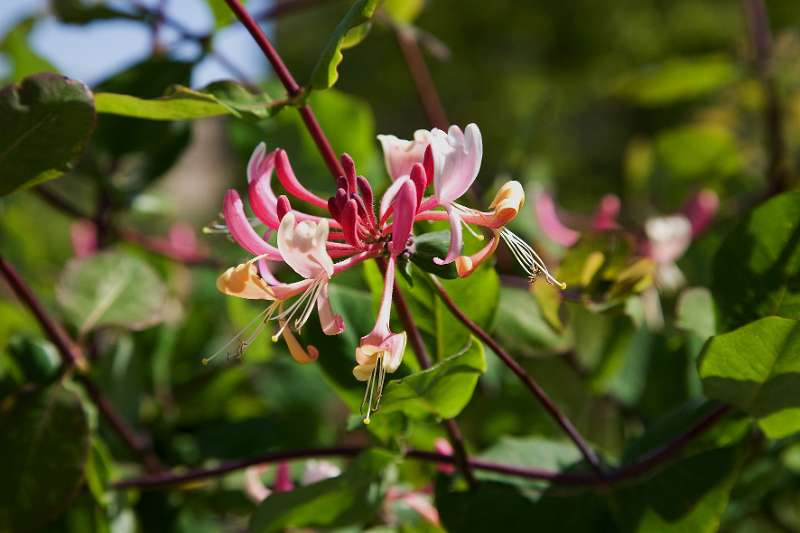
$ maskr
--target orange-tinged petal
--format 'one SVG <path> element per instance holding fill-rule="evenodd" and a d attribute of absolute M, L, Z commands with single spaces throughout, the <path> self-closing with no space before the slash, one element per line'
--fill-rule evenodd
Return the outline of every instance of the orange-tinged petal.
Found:
<path fill-rule="evenodd" d="M 291 354 L 295 361 L 301 364 L 307 364 L 313 362 L 318 358 L 319 354 L 318 350 L 313 345 L 309 345 L 306 349 L 302 346 L 289 327 L 288 328 L 284 321 L 279 321 L 280 325 L 283 330 L 283 337 Z"/>
<path fill-rule="evenodd" d="M 222 293 L 247 299 L 254 299 L 275 300 L 275 294 L 267 283 L 258 275 L 256 267 L 252 262 L 247 262 L 228 269 L 217 279 L 217 288 Z"/>
<path fill-rule="evenodd" d="M 500 188 L 490 206 L 493 210 L 495 220 L 498 226 L 504 226 L 513 220 L 524 205 L 525 197 L 524 191 L 522 185 L 516 181 L 509 181 Z"/>
<path fill-rule="evenodd" d="M 496 231 L 491 239 L 481 250 L 470 256 L 460 256 L 454 260 L 459 277 L 466 277 L 473 273 L 478 266 L 495 252 L 499 242 L 499 238 Z"/>

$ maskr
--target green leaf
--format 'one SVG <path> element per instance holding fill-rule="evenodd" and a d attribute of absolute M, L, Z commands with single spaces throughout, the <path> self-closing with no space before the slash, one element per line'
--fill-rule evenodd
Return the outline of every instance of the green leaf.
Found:
<path fill-rule="evenodd" d="M 11 62 L 12 72 L 11 79 L 16 82 L 30 75 L 46 71 L 53 72 L 57 70 L 52 64 L 33 50 L 29 42 L 30 34 L 37 20 L 33 17 L 29 17 L 22 20 L 7 33 L 0 42 L 0 52 L 6 55 Z"/>
<path fill-rule="evenodd" d="M 444 418 L 452 418 L 458 415 L 469 402 L 480 375 L 486 371 L 486 362 L 482 344 L 474 338 L 463 352 L 446 358 L 427 369 L 410 375 L 401 379 L 389 381 L 384 390 L 380 413 L 388 413 L 400 411 L 413 418 L 417 418 L 430 414 Z"/>
<path fill-rule="evenodd" d="M 52 179 L 72 169 L 73 163 L 82 152 L 94 128 L 95 116 L 93 99 L 89 90 L 83 83 L 51 73 L 42 73 L 25 78 L 19 85 L 10 85 L 0 90 L 0 124 L 4 125 L 0 131 L 0 196 Z"/>
<path fill-rule="evenodd" d="M 570 345 L 569 338 L 554 332 L 542 308 L 541 302 L 536 302 L 530 290 L 501 287 L 497 316 L 492 333 L 503 347 L 512 353 L 530 356 L 540 355 L 544 351 L 569 349 Z M 538 286 L 543 288 L 539 290 L 548 291 L 553 287 L 542 280 L 534 284 L 534 291 Z M 554 293 L 558 294 L 557 289 L 553 288 Z"/>
<path fill-rule="evenodd" d="M 405 24 L 409 24 L 414 21 L 425 6 L 425 0 L 384 0 L 380 8 L 397 23 Z"/>
<path fill-rule="evenodd" d="M 3 482 L 0 486 L 0 531 L 29 531 L 41 527 L 67 508 L 77 494 L 83 478 L 83 471 L 89 455 L 90 439 L 87 416 L 76 394 L 60 386 L 53 386 L 20 397 L 0 418 L 0 468 L 3 473 Z"/>
<path fill-rule="evenodd" d="M 716 333 L 716 323 L 714 311 L 714 303 L 710 291 L 703 287 L 694 287 L 684 290 L 679 296 L 676 309 L 676 313 L 677 319 L 676 324 L 679 328 L 693 333 L 704 341 Z"/>
<path fill-rule="evenodd" d="M 411 287 L 403 278 L 397 278 L 397 285 L 402 290 L 413 316 L 433 356 L 439 360 L 463 349 L 470 340 L 470 332 L 449 310 L 437 295 L 427 274 L 416 268 L 411 272 L 415 283 Z M 487 330 L 494 318 L 498 304 L 500 288 L 499 278 L 495 270 L 483 265 L 468 277 L 451 280 L 440 280 L 445 289 L 461 310 L 471 319 L 483 328 Z M 373 295 L 379 295 L 383 287 L 383 278 L 374 263 L 367 263 L 364 270 Z M 536 303 L 531 300 L 530 305 L 535 308 Z"/>
<path fill-rule="evenodd" d="M 365 38 L 371 27 L 371 19 L 378 4 L 378 0 L 357 0 L 350 9 L 334 31 L 314 69 L 311 76 L 311 88 L 324 90 L 333 87 L 338 79 L 338 67 L 343 59 L 343 50 L 357 45 Z"/>
<path fill-rule="evenodd" d="M 254 94 L 238 83 L 231 81 L 218 81 L 196 91 L 180 85 L 170 89 L 164 97 L 148 99 L 127 95 L 101 92 L 95 94 L 97 112 L 151 120 L 189 120 L 229 114 L 241 118 L 260 120 L 271 115 L 286 102 L 274 102 L 266 93 Z"/>
<path fill-rule="evenodd" d="M 722 514 L 728 503 L 730 492 L 737 478 L 741 454 L 736 446 L 713 449 L 676 462 L 641 482 L 618 489 L 611 495 L 622 532 L 654 533 L 682 532 L 713 533 L 719 529 Z"/>
<path fill-rule="evenodd" d="M 790 192 L 775 197 L 752 211 L 728 235 L 719 249 L 714 259 L 711 289 L 717 307 L 720 331 L 727 331 L 764 316 L 775 315 L 800 320 L 800 286 L 797 282 L 800 277 L 800 192 Z"/>
<path fill-rule="evenodd" d="M 410 256 L 411 262 L 423 270 L 444 279 L 458 279 L 458 273 L 454 263 L 450 263 L 445 265 L 439 265 L 434 262 L 434 258 L 446 258 L 450 243 L 450 231 L 447 230 L 426 233 L 414 237 L 412 252 Z"/>
<path fill-rule="evenodd" d="M 70 24 L 75 24 L 84 25 L 99 20 L 125 19 L 132 20 L 143 20 L 143 16 L 127 13 L 110 7 L 103 2 L 82 0 L 50 0 L 50 6 L 56 16 L 62 22 Z"/>
<path fill-rule="evenodd" d="M 729 176 L 739 171 L 743 165 L 743 158 L 732 131 L 728 128 L 713 124 L 688 125 L 664 131 L 657 136 L 655 143 L 655 151 L 658 168 L 669 177 L 687 182 L 708 183 L 713 180 Z M 676 188 L 674 181 L 665 180 L 671 187 Z"/>
<path fill-rule="evenodd" d="M 211 11 L 215 22 L 215 29 L 218 30 L 228 25 L 235 20 L 235 16 L 224 0 L 206 0 L 206 3 Z M 243 5 L 247 3 L 246 0 L 242 0 Z"/>
<path fill-rule="evenodd" d="M 43 339 L 17 334 L 9 339 L 8 351 L 11 358 L 24 375 L 27 381 L 42 385 L 51 383 L 58 377 L 61 364 L 61 360 L 57 350 L 53 344 Z"/>
<path fill-rule="evenodd" d="M 85 259 L 75 259 L 68 263 L 58 283 L 56 295 L 71 322 L 77 326 L 81 334 L 101 326 L 117 326 L 132 330 L 144 329 L 161 321 L 166 295 L 166 289 L 156 272 L 144 261 L 134 256 L 117 251 L 95 254 Z"/>
<path fill-rule="evenodd" d="M 253 533 L 267 533 L 275 531 L 282 531 L 287 528 L 310 527 L 328 528 L 367 523 L 382 506 L 387 487 L 387 474 L 395 460 L 395 456 L 388 452 L 374 448 L 361 454 L 341 476 L 297 488 L 290 492 L 273 493 L 261 503 L 252 516 L 249 529 Z"/>
<path fill-rule="evenodd" d="M 540 436 L 516 437 L 512 436 L 504 436 L 495 444 L 479 456 L 483 460 L 497 462 L 514 466 L 536 468 L 560 472 L 582 461 L 582 457 L 579 451 L 572 442 L 551 440 Z M 516 477 L 509 476 L 492 472 L 480 471 L 476 472 L 481 479 L 496 480 L 518 485 L 530 485 L 531 481 Z M 536 485 L 541 485 L 541 481 L 536 481 Z"/>
<path fill-rule="evenodd" d="M 705 394 L 709 397 L 735 405 L 758 419 L 758 424 L 769 438 L 781 438 L 800 431 L 800 337 L 800 321 L 777 317 L 767 317 L 728 333 L 711 338 L 704 347 L 699 364 L 699 370 Z"/>
<path fill-rule="evenodd" d="M 657 106 L 670 104 L 683 100 L 698 98 L 714 92 L 732 83 L 739 74 L 735 63 L 725 56 L 712 55 L 704 57 L 670 59 L 658 65 L 652 66 L 630 75 L 617 82 L 615 93 L 642 106 Z"/>

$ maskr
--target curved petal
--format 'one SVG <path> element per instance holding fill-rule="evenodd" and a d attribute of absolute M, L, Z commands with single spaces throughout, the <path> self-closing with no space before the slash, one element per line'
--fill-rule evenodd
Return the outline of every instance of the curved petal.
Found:
<path fill-rule="evenodd" d="M 393 256 L 397 256 L 405 250 L 413 225 L 417 202 L 417 194 L 415 184 L 410 180 L 406 180 L 398 192 L 396 200 L 394 203 L 394 215 L 392 227 L 392 240 L 390 246 L 390 252 Z"/>
<path fill-rule="evenodd" d="M 270 286 L 258 275 L 256 267 L 253 263 L 248 261 L 248 262 L 229 268 L 217 278 L 217 289 L 224 294 L 235 296 L 246 299 L 253 299 L 276 300 L 275 295 Z"/>
<path fill-rule="evenodd" d="M 326 241 L 328 233 L 328 224 L 324 219 L 317 223 L 306 220 L 296 222 L 295 212 L 293 211 L 284 216 L 279 227 L 277 237 L 278 249 L 284 261 L 296 272 L 305 278 L 317 278 L 322 275 L 329 277 L 333 274 L 333 262 L 326 249 Z"/>
<path fill-rule="evenodd" d="M 247 166 L 248 191 L 251 207 L 257 218 L 271 229 L 277 229 L 279 222 L 276 212 L 277 199 L 271 188 L 271 179 L 274 166 L 275 152 L 267 154 L 265 143 L 260 143 L 252 154 Z"/>
<path fill-rule="evenodd" d="M 331 307 L 328 294 L 328 285 L 326 282 L 323 286 L 317 299 L 317 308 L 320 321 L 323 332 L 327 335 L 336 335 L 344 332 L 344 325 L 343 318 L 339 315 L 334 314 Z"/>
<path fill-rule="evenodd" d="M 285 321 L 279 321 L 283 331 L 282 335 L 286 343 L 291 355 L 295 361 L 301 364 L 307 364 L 316 360 L 319 355 L 319 351 L 313 345 L 309 345 L 306 349 L 302 346 L 291 330 L 286 324 Z"/>
<path fill-rule="evenodd" d="M 540 226 L 543 232 L 553 241 L 565 247 L 569 247 L 575 244 L 580 237 L 579 233 L 563 225 L 558 217 L 552 197 L 548 193 L 541 192 L 536 195 L 534 202 L 534 210 Z"/>
<path fill-rule="evenodd" d="M 294 173 L 285 150 L 277 149 L 275 156 L 275 166 L 279 180 L 287 192 L 291 194 L 297 198 L 327 210 L 327 201 L 308 190 L 299 182 Z"/>
<path fill-rule="evenodd" d="M 389 211 L 394 200 L 401 187 L 410 179 L 407 174 L 397 178 L 387 189 L 381 198 L 380 211 L 379 213 L 381 222 L 382 224 L 389 215 Z"/>
<path fill-rule="evenodd" d="M 406 344 L 407 338 L 406 332 L 404 331 L 399 333 L 390 335 L 381 345 L 385 349 L 383 363 L 385 369 L 387 373 L 393 373 L 401 364 Z"/>
<path fill-rule="evenodd" d="M 281 260 L 281 254 L 273 247 L 259 236 L 251 226 L 245 214 L 243 204 L 239 195 L 235 190 L 231 189 L 225 193 L 223 208 L 223 215 L 230 234 L 237 243 L 252 254 L 266 257 L 272 260 Z"/>
<path fill-rule="evenodd" d="M 456 210 L 449 206 L 446 208 L 449 219 L 451 235 L 450 244 L 447 256 L 443 259 L 436 257 L 432 260 L 438 265 L 444 265 L 453 262 L 460 254 L 463 244 L 461 221 L 461 217 Z"/>
<path fill-rule="evenodd" d="M 436 196 L 441 204 L 449 204 L 455 201 L 467 191 L 477 177 L 482 159 L 482 138 L 479 128 L 474 124 L 469 124 L 463 133 L 457 126 L 451 126 L 446 137 L 441 133 L 435 135 L 432 142 L 434 159 L 434 187 Z"/>
<path fill-rule="evenodd" d="M 412 141 L 400 139 L 393 135 L 378 135 L 377 137 L 381 144 L 383 150 L 385 163 L 387 171 L 393 180 L 410 173 L 412 166 L 416 163 L 423 161 L 425 151 L 429 143 L 429 139 L 430 133 L 425 130 L 417 130 Z"/>
<path fill-rule="evenodd" d="M 481 250 L 470 256 L 460 256 L 456 258 L 456 267 L 459 277 L 466 277 L 473 273 L 478 266 L 495 252 L 500 240 L 496 230 L 492 238 Z"/>

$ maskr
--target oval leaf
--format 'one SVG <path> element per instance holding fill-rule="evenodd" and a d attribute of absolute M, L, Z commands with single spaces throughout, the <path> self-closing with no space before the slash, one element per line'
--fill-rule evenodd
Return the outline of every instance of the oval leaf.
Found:
<path fill-rule="evenodd" d="M 253 93 L 238 83 L 231 81 L 217 81 L 199 90 L 193 90 L 184 86 L 175 86 L 162 98 L 146 99 L 128 95 L 100 92 L 95 95 L 97 112 L 153 120 L 189 120 L 229 114 L 241 118 L 256 120 L 266 118 L 277 111 L 285 102 L 274 101 L 265 93 Z"/>
<path fill-rule="evenodd" d="M 726 238 L 716 255 L 714 260 L 711 290 L 719 313 L 720 331 L 727 331 L 764 316 L 774 315 L 800 320 L 800 286 L 797 282 L 800 277 L 800 192 L 789 192 L 776 197 L 753 210 Z"/>
<path fill-rule="evenodd" d="M 482 344 L 473 338 L 467 348 L 461 353 L 447 358 L 425 370 L 410 375 L 402 379 L 391 381 L 385 387 L 381 404 L 381 413 L 401 411 L 413 419 L 430 414 L 445 418 L 452 418 L 458 415 L 470 400 L 479 377 L 487 368 Z"/>
<path fill-rule="evenodd" d="M 705 394 L 709 397 L 735 405 L 757 418 L 760 426 L 769 438 L 781 438 L 800 431 L 800 343 L 800 322 L 778 317 L 766 317 L 729 333 L 712 337 L 705 346 L 699 364 L 699 370 Z"/>
<path fill-rule="evenodd" d="M 370 21 L 378 4 L 378 0 L 357 0 L 336 28 L 313 71 L 311 78 L 311 86 L 315 89 L 328 89 L 334 86 L 338 78 L 338 67 L 343 59 L 342 50 L 355 46 L 365 38 L 370 29 Z"/>
<path fill-rule="evenodd" d="M 0 150 L 0 196 L 52 179 L 71 169 L 75 160 L 80 156 L 94 128 L 95 122 L 95 112 L 92 94 L 83 83 L 53 73 L 43 73 L 27 77 L 18 85 L 10 85 L 0 90 Z"/>
<path fill-rule="evenodd" d="M 141 259 L 118 252 L 107 252 L 84 259 L 73 260 L 67 266 L 61 277 L 56 294 L 68 317 L 79 329 L 82 334 L 97 327 L 114 325 L 134 330 L 143 329 L 161 321 L 166 290 L 155 271 Z"/>
<path fill-rule="evenodd" d="M 387 487 L 386 474 L 387 470 L 395 460 L 395 456 L 386 451 L 375 449 L 362 453 L 354 463 L 340 476 L 297 488 L 289 492 L 281 492 L 272 494 L 261 503 L 251 518 L 249 531 L 253 533 L 266 533 L 300 527 L 338 527 L 356 524 L 363 524 L 370 520 L 382 506 Z"/>
<path fill-rule="evenodd" d="M 3 481 L 0 485 L 0 531 L 28 531 L 41 527 L 66 508 L 77 494 L 83 478 L 83 471 L 89 455 L 90 445 L 89 426 L 86 414 L 77 395 L 61 386 L 54 386 L 19 398 L 0 418 L 0 468 L 3 473 Z"/>

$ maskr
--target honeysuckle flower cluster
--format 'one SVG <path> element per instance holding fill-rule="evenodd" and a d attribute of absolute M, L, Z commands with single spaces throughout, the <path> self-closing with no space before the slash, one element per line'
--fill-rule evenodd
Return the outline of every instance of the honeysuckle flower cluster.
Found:
<path fill-rule="evenodd" d="M 668 215 L 651 217 L 646 220 L 642 231 L 637 231 L 639 254 L 652 259 L 655 264 L 655 279 L 657 287 L 666 291 L 673 291 L 685 283 L 685 278 L 675 263 L 687 250 L 692 240 L 704 231 L 714 218 L 719 205 L 719 199 L 713 191 L 704 189 L 688 196 L 680 212 Z M 539 190 L 534 197 L 534 208 L 540 228 L 549 239 L 565 247 L 570 247 L 576 244 L 582 234 L 562 222 L 553 199 L 548 193 Z M 584 217 L 583 230 L 596 232 L 624 228 L 617 220 L 620 211 L 621 203 L 617 196 L 609 194 L 603 197 L 591 217 Z M 566 213 L 573 221 L 582 218 Z"/>
<path fill-rule="evenodd" d="M 273 340 L 283 337 L 293 358 L 300 363 L 313 362 L 320 354 L 315 346 L 304 346 L 297 336 L 316 308 L 324 334 L 339 335 L 347 326 L 331 306 L 328 296 L 330 282 L 336 275 L 369 259 L 385 261 L 384 288 L 374 329 L 362 337 L 355 354 L 354 378 L 367 384 L 362 408 L 365 424 L 379 405 L 386 374 L 395 372 L 401 364 L 406 344 L 406 333 L 391 331 L 390 317 L 396 267 L 399 258 L 414 253 L 413 224 L 418 221 L 449 221 L 450 241 L 447 253 L 433 259 L 437 265 L 455 264 L 459 276 L 467 276 L 492 255 L 501 240 L 506 243 L 532 280 L 541 273 L 548 282 L 564 287 L 550 273 L 533 248 L 505 227 L 514 219 L 524 203 L 523 187 L 513 180 L 501 187 L 487 211 L 474 210 L 456 202 L 470 188 L 479 173 L 483 152 L 481 133 L 474 123 L 463 129 L 452 125 L 447 132 L 438 129 L 417 131 L 412 141 L 386 135 L 379 135 L 391 184 L 377 203 L 370 181 L 357 173 L 354 161 L 345 153 L 341 159 L 344 175 L 338 177 L 334 194 L 326 200 L 305 188 L 295 174 L 284 149 L 268 152 L 263 142 L 254 150 L 247 167 L 248 198 L 256 222 L 248 220 L 243 201 L 234 189 L 226 191 L 223 208 L 226 232 L 254 257 L 222 273 L 216 286 L 225 294 L 248 299 L 268 300 L 270 304 L 254 321 L 255 326 L 240 333 L 231 342 L 238 341 L 238 350 L 243 352 L 270 320 L 278 323 Z M 475 233 L 471 226 L 483 228 L 491 234 L 489 242 L 475 254 L 463 255 L 462 228 Z M 302 279 L 289 283 L 278 280 L 271 271 L 270 262 L 284 263 Z M 308 204 L 324 215 L 315 215 L 292 206 L 292 200 Z M 277 195 L 272 188 L 273 171 L 287 195 Z M 276 233 L 274 244 L 269 243 L 271 234 Z M 433 194 L 425 196 L 432 186 Z"/>

